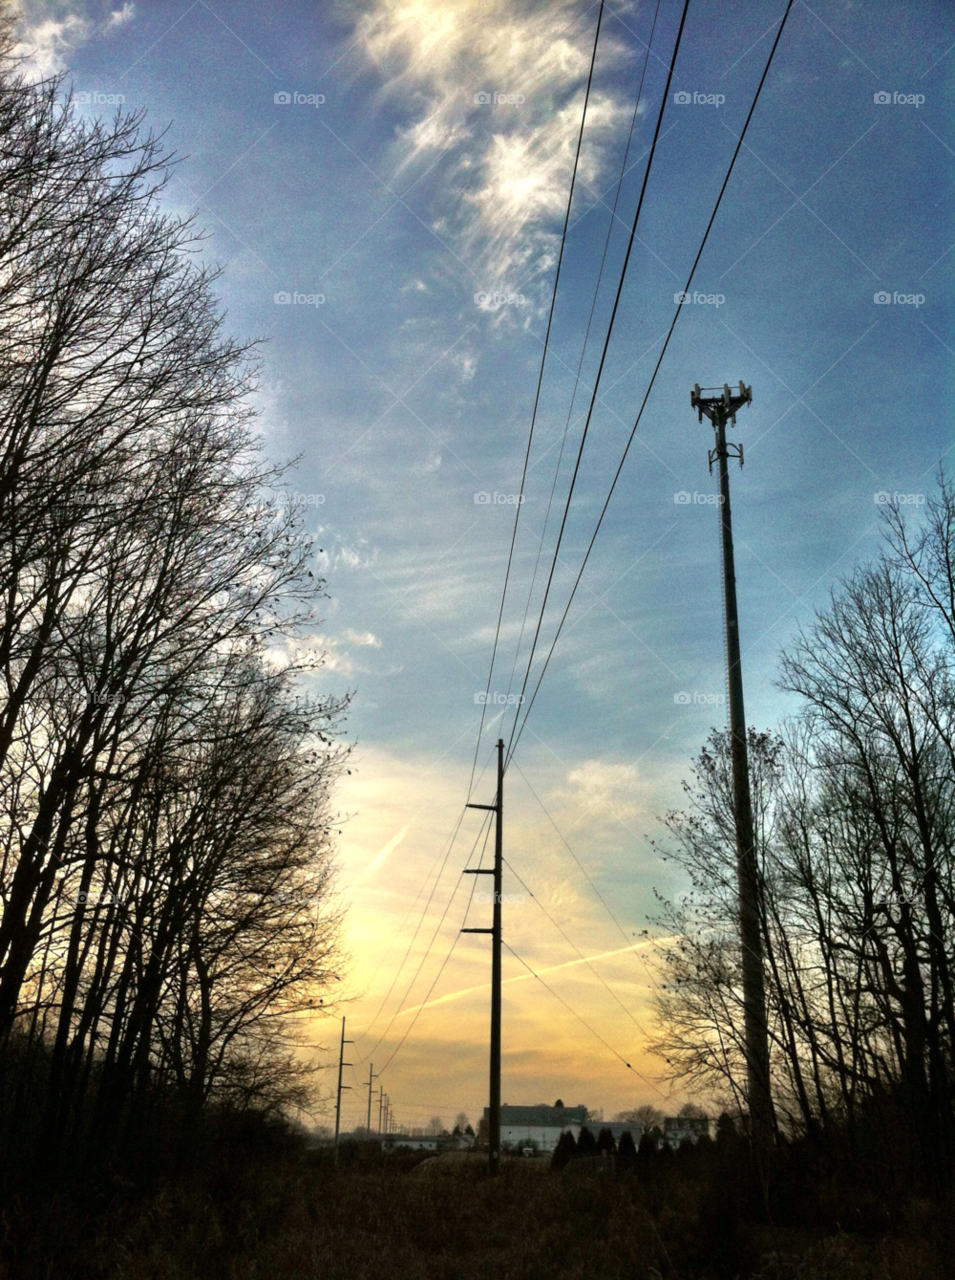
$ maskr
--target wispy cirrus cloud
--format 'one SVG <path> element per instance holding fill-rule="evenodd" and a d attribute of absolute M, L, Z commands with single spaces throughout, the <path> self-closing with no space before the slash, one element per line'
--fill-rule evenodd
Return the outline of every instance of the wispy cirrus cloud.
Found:
<path fill-rule="evenodd" d="M 447 152 L 454 157 L 444 172 L 443 205 L 438 218 L 442 236 L 451 236 L 488 289 L 519 280 L 530 282 L 552 262 L 574 156 L 591 53 L 595 14 L 568 0 L 536 9 L 506 0 L 373 0 L 357 24 L 360 48 L 384 75 L 383 95 L 403 97 L 418 118 L 397 131 L 395 166 L 416 177 Z M 629 117 L 630 108 L 612 93 L 596 85 L 590 99 L 587 134 L 578 172 L 583 183 L 593 183 L 603 167 L 607 145 Z M 621 64 L 628 56 L 624 47 L 607 28 L 601 38 L 599 68 L 604 71 Z"/>
<path fill-rule="evenodd" d="M 92 39 L 102 37 L 130 23 L 135 18 L 135 5 L 128 0 L 120 6 L 97 4 L 78 5 L 49 0 L 20 0 L 15 9 L 17 24 L 17 43 L 13 52 L 21 60 L 24 73 L 33 79 L 43 79 L 69 69 L 72 54 L 76 48 Z"/>

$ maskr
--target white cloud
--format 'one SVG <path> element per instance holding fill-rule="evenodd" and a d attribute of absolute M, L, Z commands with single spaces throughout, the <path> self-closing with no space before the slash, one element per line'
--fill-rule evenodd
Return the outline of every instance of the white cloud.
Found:
<path fill-rule="evenodd" d="M 370 647 L 380 648 L 383 641 L 371 632 L 358 633 L 351 629 L 346 629 L 344 633 L 345 638 L 351 645 L 361 647 Z"/>
<path fill-rule="evenodd" d="M 399 170 L 430 167 L 442 153 L 454 152 L 455 160 L 443 186 L 450 196 L 446 214 L 431 221 L 438 235 L 455 239 L 456 249 L 481 275 L 484 288 L 526 280 L 550 264 L 571 174 L 592 47 L 594 14 L 579 22 L 580 7 L 571 0 L 560 0 L 534 11 L 511 0 L 373 0 L 357 24 L 360 47 L 385 76 L 384 94 L 408 98 L 420 117 L 398 133 L 396 163 Z M 624 103 L 597 89 L 592 92 L 578 178 L 592 184 L 602 166 L 605 145 L 630 112 Z M 627 56 L 606 26 L 601 36 L 600 67 L 604 69 Z"/>
<path fill-rule="evenodd" d="M 105 35 L 129 24 L 135 18 L 135 5 L 127 2 L 98 21 L 90 19 L 81 11 L 64 12 L 66 6 L 47 0 L 22 0 L 17 6 L 18 27 L 15 55 L 22 60 L 24 73 L 32 79 L 42 79 L 69 69 L 71 57 L 76 48 L 92 39 Z"/>

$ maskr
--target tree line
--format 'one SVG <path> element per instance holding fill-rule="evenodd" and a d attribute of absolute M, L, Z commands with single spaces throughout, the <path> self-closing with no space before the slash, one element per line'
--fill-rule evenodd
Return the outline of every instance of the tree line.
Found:
<path fill-rule="evenodd" d="M 818 1152 L 848 1155 L 867 1176 L 890 1169 L 903 1185 L 950 1184 L 955 1167 L 955 486 L 944 473 L 915 523 L 894 506 L 885 509 L 881 552 L 846 578 L 781 656 L 779 685 L 799 700 L 798 710 L 778 732 L 749 733 L 774 1105 L 780 1141 L 802 1141 Z M 742 1113 L 747 1112 L 740 951 L 737 935 L 732 788 L 728 734 L 714 730 L 685 786 L 686 806 L 667 815 L 667 851 L 688 874 L 693 889 L 662 904 L 662 984 L 657 1003 L 661 1032 L 656 1046 L 674 1080 L 722 1095 Z"/>
<path fill-rule="evenodd" d="M 284 487 L 284 470 L 265 461 L 254 430 L 254 349 L 228 337 L 195 227 L 161 209 L 171 159 L 138 112 L 105 120 L 81 118 L 57 78 L 30 84 L 17 68 L 7 27 L 0 53 L 0 1040 L 0 1123 L 5 1151 L 52 1161 L 65 1149 L 108 1151 L 139 1141 L 157 1115 L 176 1115 L 176 1132 L 188 1136 L 211 1104 L 272 1109 L 301 1099 L 304 1080 L 294 1023 L 334 983 L 341 961 L 340 914 L 335 904 L 331 788 L 345 758 L 338 737 L 347 700 L 308 693 L 307 674 L 320 664 L 312 635 L 323 584 L 313 574 L 314 548 Z"/>

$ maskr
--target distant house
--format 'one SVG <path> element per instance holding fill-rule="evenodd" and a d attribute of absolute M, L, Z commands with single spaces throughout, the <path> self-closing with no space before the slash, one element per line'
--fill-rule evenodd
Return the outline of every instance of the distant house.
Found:
<path fill-rule="evenodd" d="M 582 1105 L 573 1107 L 539 1105 L 531 1106 L 515 1106 L 501 1105 L 501 1146 L 522 1149 L 532 1144 L 542 1152 L 553 1152 L 562 1133 L 570 1131 L 577 1139 L 581 1128 L 587 1124 L 587 1107 Z M 485 1107 L 483 1128 L 486 1132 L 489 1116 L 489 1109 Z"/>
<path fill-rule="evenodd" d="M 591 1125 L 596 1135 L 603 1129 L 609 1129 L 614 1137 L 615 1145 L 619 1145 L 620 1140 L 624 1132 L 629 1132 L 633 1140 L 635 1146 L 639 1146 L 643 1131 L 643 1125 L 639 1122 L 608 1122 Z"/>
<path fill-rule="evenodd" d="M 684 1141 L 688 1141 L 694 1144 L 703 1136 L 709 1136 L 710 1124 L 708 1117 L 677 1116 L 664 1118 L 664 1142 L 674 1150 L 680 1147 Z"/>

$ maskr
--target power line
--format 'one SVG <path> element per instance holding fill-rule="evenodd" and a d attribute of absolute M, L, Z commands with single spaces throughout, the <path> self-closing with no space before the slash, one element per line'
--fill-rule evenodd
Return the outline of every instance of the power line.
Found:
<path fill-rule="evenodd" d="M 578 390 L 583 363 L 587 352 L 592 324 L 600 291 L 607 256 L 623 181 L 626 174 L 633 134 L 643 90 L 644 81 L 651 47 L 659 12 L 660 0 L 657 0 L 654 16 L 637 93 L 626 146 L 616 186 L 615 194 L 582 347 L 575 378 L 574 387 L 561 439 L 561 443 L 544 519 L 523 617 L 514 655 L 514 661 L 507 689 L 510 693 L 518 663 L 526 625 L 530 610 L 552 506 Z"/>
<path fill-rule="evenodd" d="M 427 913 L 449 858 L 456 837 L 466 812 L 466 807 L 462 807 L 461 813 L 451 834 L 441 867 L 435 880 L 432 889 L 401 962 L 396 970 L 391 983 L 376 1012 L 367 1026 L 358 1036 L 359 1041 L 368 1034 L 385 1006 L 404 967 Z M 420 897 L 441 854 L 440 850 L 416 896 L 415 903 Z M 412 907 L 407 914 L 411 914 Z"/>
<path fill-rule="evenodd" d="M 509 761 L 513 754 L 519 712 L 527 686 L 550 592 L 572 500 L 595 407 L 600 383 L 622 294 L 624 282 L 646 193 L 650 173 L 657 146 L 667 99 L 680 46 L 690 0 L 684 0 L 683 10 L 669 65 L 667 79 L 642 180 L 640 193 L 622 266 L 585 423 L 569 488 L 556 544 L 523 682 L 507 753 Z"/>
<path fill-rule="evenodd" d="M 459 880 L 455 885 L 448 901 L 429 942 L 427 947 L 409 984 L 395 1011 L 392 1015 L 385 1029 L 381 1034 L 377 1042 L 360 1061 L 363 1062 L 373 1053 L 382 1042 L 387 1035 L 394 1021 L 400 1012 L 422 969 L 430 954 L 432 948 L 459 888 L 461 881 Z M 487 831 L 485 834 L 485 848 L 490 830 L 490 824 L 487 818 L 485 819 L 475 838 L 471 851 L 465 861 L 468 862 L 473 854 L 485 824 L 487 824 Z M 450 846 L 447 854 L 445 858 L 445 862 L 442 867 L 442 874 L 444 865 L 446 865 L 447 858 L 450 854 Z M 397 977 L 397 973 L 389 992 L 389 996 Z M 459 819 L 456 831 L 460 827 L 461 819 Z M 434 890 L 432 890 L 432 894 L 428 906 L 433 897 Z M 483 847 L 482 849 L 482 859 L 483 857 Z M 421 917 L 423 922 L 424 916 Z M 415 936 L 417 936 L 417 929 Z M 448 957 L 446 957 L 445 964 Z"/>
<path fill-rule="evenodd" d="M 548 318 L 521 480 L 520 493 L 523 494 L 533 440 L 551 328 L 555 307 L 571 208 L 576 180 L 604 8 L 604 0 L 600 0 L 600 4 L 577 144 Z M 490 693 L 503 615 L 510 576 L 522 503 L 518 502 L 516 507 L 511 539 L 493 645 L 486 695 Z M 486 698 L 482 708 L 468 792 L 470 799 L 487 706 Z"/>
<path fill-rule="evenodd" d="M 596 896 L 604 907 L 616 927 L 627 943 L 632 946 L 626 932 L 620 924 L 610 907 L 579 860 L 575 852 L 529 781 L 515 760 L 515 766 L 537 802 L 548 819 Z"/>
<path fill-rule="evenodd" d="M 677 304 L 670 326 L 615 474 L 553 640 L 517 733 L 512 732 L 509 759 L 513 756 L 557 643 L 617 484 L 683 306 Z M 789 0 L 740 135 L 687 280 L 684 292 L 688 291 L 714 223 L 779 43 L 794 0 Z M 515 730 L 520 712 L 519 708 L 515 718 Z"/>
<path fill-rule="evenodd" d="M 663 1097 L 667 1096 L 654 1084 L 652 1080 L 634 1067 L 552 988 L 533 969 L 511 946 L 504 941 L 504 945 L 511 953 L 545 988 L 554 997 L 575 1017 L 617 1058 L 623 1063 L 625 1067 L 639 1077 Z"/>
<path fill-rule="evenodd" d="M 590 961 L 580 950 L 557 921 L 550 914 L 513 866 L 505 858 L 505 864 L 521 885 L 544 913 L 547 918 L 590 970 L 620 1007 L 624 1011 L 641 1033 L 648 1036 L 646 1029 L 620 999 L 602 976 L 593 966 Z"/>

